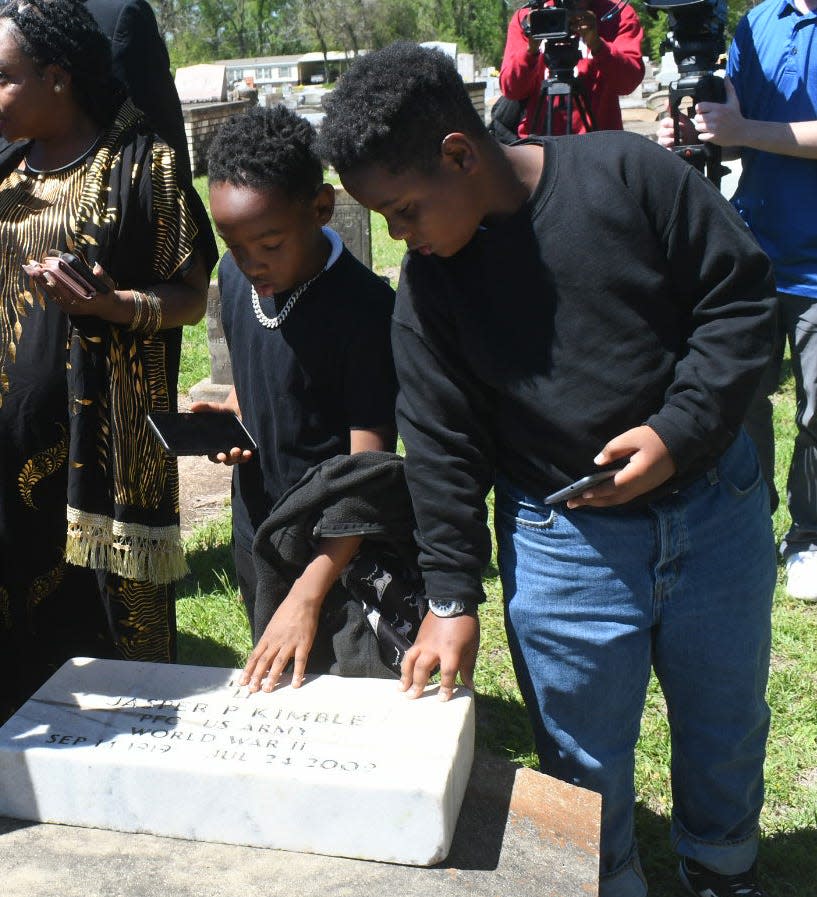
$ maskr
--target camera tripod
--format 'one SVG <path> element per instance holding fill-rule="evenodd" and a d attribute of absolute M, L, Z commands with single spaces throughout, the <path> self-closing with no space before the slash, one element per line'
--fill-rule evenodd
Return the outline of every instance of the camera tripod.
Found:
<path fill-rule="evenodd" d="M 580 56 L 576 39 L 555 41 L 546 40 L 543 54 L 550 76 L 542 82 L 534 115 L 529 128 L 531 134 L 552 136 L 554 110 L 560 106 L 564 108 L 566 119 L 566 134 L 573 134 L 573 111 L 577 110 L 586 131 L 594 131 L 594 123 L 587 88 L 584 82 L 572 74 Z"/>
<path fill-rule="evenodd" d="M 722 175 L 730 170 L 721 165 L 722 147 L 709 143 L 685 144 L 682 139 L 679 118 L 681 101 L 688 97 L 693 103 L 688 111 L 690 119 L 694 113 L 694 107 L 701 101 L 723 103 L 726 99 L 723 81 L 710 72 L 693 72 L 685 74 L 669 88 L 669 99 L 670 111 L 674 126 L 674 141 L 673 151 L 712 181 L 719 188 Z"/>

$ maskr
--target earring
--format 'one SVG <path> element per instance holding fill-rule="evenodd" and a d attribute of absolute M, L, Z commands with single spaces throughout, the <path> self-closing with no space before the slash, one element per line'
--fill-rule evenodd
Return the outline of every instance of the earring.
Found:
<path fill-rule="evenodd" d="M 62 84 L 58 83 L 54 85 L 54 93 L 58 93 L 62 91 Z"/>

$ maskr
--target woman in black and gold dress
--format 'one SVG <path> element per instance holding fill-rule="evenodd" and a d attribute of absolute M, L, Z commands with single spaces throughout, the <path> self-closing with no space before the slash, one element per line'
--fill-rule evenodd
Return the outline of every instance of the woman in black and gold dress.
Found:
<path fill-rule="evenodd" d="M 209 272 L 213 262 L 212 234 L 197 225 L 202 213 L 197 199 L 177 185 L 174 152 L 151 135 L 140 112 L 124 96 L 110 73 L 110 46 L 82 4 L 73 0 L 16 0 L 0 8 L 0 134 L 14 144 L 0 157 L 0 722 L 69 656 L 86 655 L 170 662 L 176 656 L 172 582 L 186 571 L 179 538 L 177 470 L 150 433 L 144 416 L 152 409 L 174 410 L 182 325 L 197 322 L 204 313 Z M 92 265 L 112 288 L 87 301 L 74 299 L 39 262 L 52 250 L 70 250 Z"/>

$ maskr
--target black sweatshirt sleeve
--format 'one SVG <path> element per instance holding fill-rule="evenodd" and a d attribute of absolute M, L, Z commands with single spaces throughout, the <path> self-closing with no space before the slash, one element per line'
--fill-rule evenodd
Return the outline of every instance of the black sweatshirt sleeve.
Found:
<path fill-rule="evenodd" d="M 471 607 L 484 600 L 481 576 L 490 559 L 491 545 L 485 500 L 493 481 L 494 442 L 486 424 L 492 419 L 488 399 L 460 374 L 464 366 L 454 362 L 458 350 L 450 334 L 445 334 L 439 320 L 422 334 L 416 322 L 397 314 L 392 326 L 392 343 L 400 388 L 397 401 L 398 430 L 406 447 L 406 473 L 418 526 L 419 561 L 428 597 L 465 600 Z M 398 305 L 411 305 L 405 301 L 409 289 L 403 276 L 398 292 Z"/>
<path fill-rule="evenodd" d="M 722 198 L 711 183 L 689 167 L 678 188 L 672 213 L 663 231 L 671 282 L 691 314 L 686 352 L 678 362 L 662 408 L 647 420 L 669 449 L 680 475 L 699 464 L 702 458 L 718 457 L 736 437 L 755 389 L 768 362 L 774 339 L 775 317 L 775 292 L 771 264 L 737 213 Z"/>

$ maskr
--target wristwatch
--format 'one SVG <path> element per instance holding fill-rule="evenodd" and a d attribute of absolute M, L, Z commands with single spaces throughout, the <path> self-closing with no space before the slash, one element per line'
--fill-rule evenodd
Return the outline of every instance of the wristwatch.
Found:
<path fill-rule="evenodd" d="M 459 616 L 464 614 L 466 609 L 466 605 L 464 601 L 460 599 L 452 599 L 446 600 L 440 599 L 428 598 L 428 608 L 436 617 L 447 618 Z"/>

